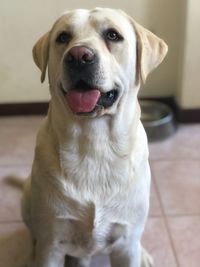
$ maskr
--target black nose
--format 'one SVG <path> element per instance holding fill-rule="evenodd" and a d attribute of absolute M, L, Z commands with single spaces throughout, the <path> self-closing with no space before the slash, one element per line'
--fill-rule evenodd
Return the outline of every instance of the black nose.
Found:
<path fill-rule="evenodd" d="M 80 68 L 80 67 L 82 68 L 95 63 L 96 62 L 96 58 L 95 54 L 92 49 L 84 46 L 76 46 L 72 48 L 71 48 L 69 52 L 67 54 L 65 58 L 65 64 L 71 68 L 75 68 L 73 67 Z"/>

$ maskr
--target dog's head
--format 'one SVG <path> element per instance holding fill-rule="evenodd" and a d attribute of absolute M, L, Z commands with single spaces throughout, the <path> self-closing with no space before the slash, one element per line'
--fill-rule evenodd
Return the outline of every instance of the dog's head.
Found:
<path fill-rule="evenodd" d="M 59 104 L 66 107 L 67 112 L 74 113 L 78 115 L 97 116 L 114 113 L 124 97 L 128 98 L 132 95 L 136 94 L 141 82 L 145 82 L 146 78 L 150 72 L 160 64 L 167 52 L 167 46 L 163 41 L 128 17 L 124 12 L 117 10 L 99 8 L 91 10 L 75 10 L 64 13 L 56 22 L 52 27 L 51 31 L 42 36 L 33 49 L 33 56 L 36 63 L 42 72 L 41 77 L 42 83 L 44 80 L 47 66 L 48 66 L 49 80 L 52 97 L 59 100 Z"/>

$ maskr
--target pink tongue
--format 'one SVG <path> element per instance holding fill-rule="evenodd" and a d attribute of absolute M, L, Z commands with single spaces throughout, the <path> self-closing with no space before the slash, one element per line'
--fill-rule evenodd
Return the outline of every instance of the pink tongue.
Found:
<path fill-rule="evenodd" d="M 84 113 L 90 112 L 95 108 L 96 104 L 97 103 L 100 96 L 100 91 L 96 89 L 92 89 L 94 90 L 81 91 L 71 90 L 67 93 L 66 97 L 68 104 L 72 111 L 72 112 L 77 113 L 83 112 Z"/>

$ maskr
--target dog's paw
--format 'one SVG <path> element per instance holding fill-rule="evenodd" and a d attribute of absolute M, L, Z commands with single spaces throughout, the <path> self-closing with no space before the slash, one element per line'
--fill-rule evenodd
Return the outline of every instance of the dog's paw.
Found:
<path fill-rule="evenodd" d="M 153 259 L 147 251 L 143 248 L 142 248 L 141 263 L 141 267 L 153 267 L 154 265 Z"/>

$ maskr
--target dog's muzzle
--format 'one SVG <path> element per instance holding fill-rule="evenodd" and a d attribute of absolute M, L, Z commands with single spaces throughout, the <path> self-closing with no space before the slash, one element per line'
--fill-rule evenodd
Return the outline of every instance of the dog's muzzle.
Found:
<path fill-rule="evenodd" d="M 69 79 L 70 89 L 66 91 L 61 84 L 61 89 L 69 106 L 73 113 L 80 115 L 85 115 L 90 114 L 99 109 L 111 107 L 116 100 L 118 96 L 118 91 L 116 87 L 108 92 L 103 93 L 101 89 L 96 85 L 96 81 L 98 76 L 99 64 L 99 59 L 96 53 L 90 48 L 83 46 L 75 46 L 69 50 L 64 59 L 64 67 Z"/>
<path fill-rule="evenodd" d="M 73 87 L 81 80 L 82 80 L 88 83 L 93 83 L 94 80 L 98 72 L 99 64 L 99 59 L 97 55 L 92 49 L 85 46 L 76 46 L 71 48 L 65 56 L 64 61 L 64 68 L 69 78 L 70 83 L 72 88 Z"/>

